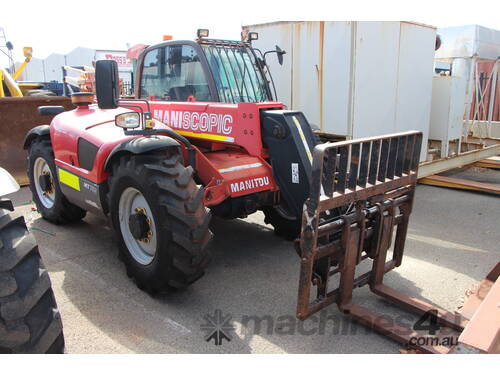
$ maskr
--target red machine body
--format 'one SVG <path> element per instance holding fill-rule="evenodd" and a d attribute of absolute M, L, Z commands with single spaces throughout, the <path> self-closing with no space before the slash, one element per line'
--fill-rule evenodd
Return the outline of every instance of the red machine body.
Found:
<path fill-rule="evenodd" d="M 197 174 L 201 183 L 205 186 L 205 205 L 209 206 L 218 204 L 230 197 L 237 197 L 264 191 L 277 191 L 278 187 L 273 177 L 272 168 L 266 160 L 268 154 L 262 143 L 260 120 L 260 110 L 265 109 L 282 109 L 284 104 L 277 102 L 224 104 L 219 103 L 150 101 L 150 108 L 155 120 L 155 129 L 171 129 L 191 140 L 196 151 Z M 97 105 L 81 106 L 74 110 L 63 113 L 55 117 L 51 124 L 50 134 L 53 145 L 56 165 L 96 184 L 104 183 L 109 175 L 105 168 L 106 162 L 113 149 L 127 139 L 134 137 L 125 135 L 122 129 L 117 127 L 114 121 L 117 114 L 130 111 L 126 101 L 120 101 L 121 108 L 111 109 L 100 109 Z M 91 171 L 80 166 L 78 155 L 78 143 L 81 138 L 99 147 Z M 132 102 L 145 107 L 146 104 Z M 188 160 L 184 146 L 185 160 Z"/>

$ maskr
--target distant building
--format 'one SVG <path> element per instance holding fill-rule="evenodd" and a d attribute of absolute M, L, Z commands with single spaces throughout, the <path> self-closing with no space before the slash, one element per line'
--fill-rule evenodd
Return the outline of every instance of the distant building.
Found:
<path fill-rule="evenodd" d="M 82 47 L 78 47 L 65 55 L 56 53 L 50 54 L 46 59 L 33 58 L 24 71 L 20 80 L 26 81 L 47 82 L 53 81 L 62 82 L 63 77 L 62 70 L 62 66 L 92 66 L 93 61 L 103 59 L 109 59 L 117 61 L 119 70 L 119 75 L 126 84 L 130 84 L 132 79 L 132 63 L 126 57 L 127 50 L 100 50 Z"/>

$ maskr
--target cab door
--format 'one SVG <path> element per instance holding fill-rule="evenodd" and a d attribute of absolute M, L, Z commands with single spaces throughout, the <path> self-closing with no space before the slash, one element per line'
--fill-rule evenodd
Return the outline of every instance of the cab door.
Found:
<path fill-rule="evenodd" d="M 182 43 L 174 42 L 164 44 L 146 51 L 142 57 L 141 71 L 139 77 L 138 91 L 136 97 L 143 99 L 158 101 L 181 102 L 217 102 L 218 100 L 213 81 L 205 56 L 199 45 L 193 42 Z"/>

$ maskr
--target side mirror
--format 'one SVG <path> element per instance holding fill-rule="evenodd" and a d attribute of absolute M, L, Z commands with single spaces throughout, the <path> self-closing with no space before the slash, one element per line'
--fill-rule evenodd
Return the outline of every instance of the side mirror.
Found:
<path fill-rule="evenodd" d="M 115 125 L 124 129 L 134 129 L 140 126 L 141 121 L 141 117 L 140 113 L 133 111 L 129 112 L 123 113 L 116 115 L 115 120 Z"/>
<path fill-rule="evenodd" d="M 276 50 L 278 61 L 280 65 L 283 65 L 283 55 L 286 54 L 286 51 L 282 50 L 277 44 L 276 46 Z"/>
<path fill-rule="evenodd" d="M 96 96 L 99 108 L 104 109 L 112 109 L 118 107 L 119 91 L 119 79 L 117 62 L 113 60 L 99 60 L 96 62 L 95 77 Z"/>

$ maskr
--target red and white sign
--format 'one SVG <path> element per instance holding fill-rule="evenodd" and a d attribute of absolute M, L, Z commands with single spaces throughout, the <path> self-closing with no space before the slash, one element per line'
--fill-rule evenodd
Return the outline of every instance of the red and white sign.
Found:
<path fill-rule="evenodd" d="M 113 60 L 117 62 L 120 69 L 121 68 L 132 69 L 132 65 L 130 60 L 126 57 L 127 52 L 125 51 L 113 51 L 100 50 L 96 51 L 96 60 Z"/>

